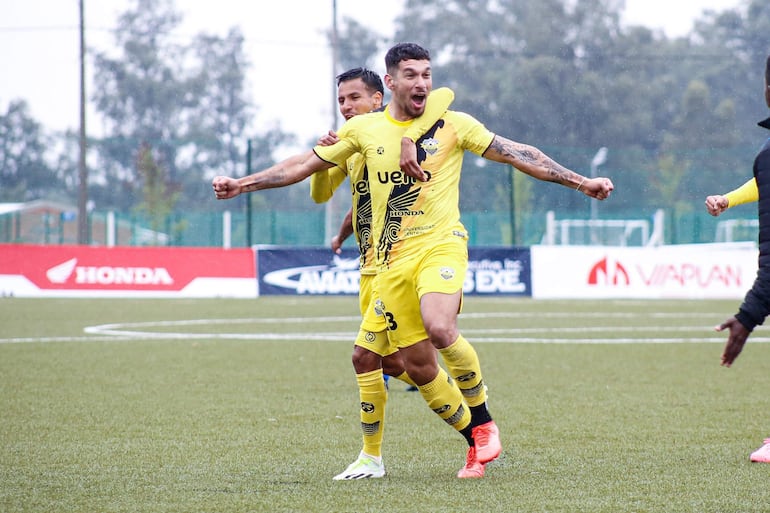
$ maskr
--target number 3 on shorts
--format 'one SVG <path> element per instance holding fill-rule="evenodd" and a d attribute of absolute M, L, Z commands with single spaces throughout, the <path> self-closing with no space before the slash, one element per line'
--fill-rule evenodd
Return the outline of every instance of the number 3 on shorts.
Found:
<path fill-rule="evenodd" d="M 387 325 L 387 329 L 390 331 L 394 331 L 398 328 L 398 324 L 396 322 L 394 318 L 394 316 L 391 312 L 385 311 L 384 313 L 386 320 Z"/>

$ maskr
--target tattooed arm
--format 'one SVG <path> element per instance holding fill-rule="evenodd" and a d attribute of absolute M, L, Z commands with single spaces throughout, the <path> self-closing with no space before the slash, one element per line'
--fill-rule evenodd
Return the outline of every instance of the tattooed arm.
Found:
<path fill-rule="evenodd" d="M 591 179 L 570 170 L 553 160 L 536 147 L 516 142 L 496 135 L 489 147 L 482 156 L 487 159 L 503 163 L 509 164 L 518 170 L 540 180 L 554 182 L 577 190 L 591 197 L 602 200 L 608 197 L 614 186 L 609 178 L 599 177 Z"/>

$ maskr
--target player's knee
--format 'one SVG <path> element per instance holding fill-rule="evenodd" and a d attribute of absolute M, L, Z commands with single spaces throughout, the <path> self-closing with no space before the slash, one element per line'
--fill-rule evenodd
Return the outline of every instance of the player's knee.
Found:
<path fill-rule="evenodd" d="M 380 356 L 359 346 L 355 346 L 352 356 L 352 362 L 355 372 L 358 374 L 374 371 L 381 367 L 381 360 Z"/>
<path fill-rule="evenodd" d="M 426 324 L 426 331 L 433 346 L 439 349 L 445 348 L 452 344 L 457 338 L 459 334 L 455 324 L 450 322 Z"/>

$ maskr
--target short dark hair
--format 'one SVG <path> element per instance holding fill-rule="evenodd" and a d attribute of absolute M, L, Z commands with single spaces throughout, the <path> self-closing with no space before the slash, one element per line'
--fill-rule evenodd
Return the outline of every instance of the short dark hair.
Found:
<path fill-rule="evenodd" d="M 370 92 L 374 92 L 378 91 L 384 95 L 384 86 L 381 77 L 375 72 L 366 68 L 358 67 L 345 71 L 336 77 L 338 86 L 344 82 L 360 78 Z"/>
<path fill-rule="evenodd" d="M 413 59 L 416 60 L 426 60 L 430 61 L 430 54 L 428 50 L 414 43 L 400 43 L 390 48 L 385 57 L 386 70 L 389 74 L 393 74 L 397 71 L 398 65 L 401 61 Z"/>

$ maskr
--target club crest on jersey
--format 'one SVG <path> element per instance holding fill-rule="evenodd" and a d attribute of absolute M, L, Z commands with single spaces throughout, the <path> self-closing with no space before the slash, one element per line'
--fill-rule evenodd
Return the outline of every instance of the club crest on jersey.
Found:
<path fill-rule="evenodd" d="M 439 145 L 439 141 L 434 138 L 428 138 L 421 141 L 420 147 L 429 155 L 434 155 L 438 151 Z"/>
<path fill-rule="evenodd" d="M 445 280 L 451 280 L 455 275 L 455 271 L 453 268 L 447 267 L 442 267 L 440 270 L 440 276 Z"/>

